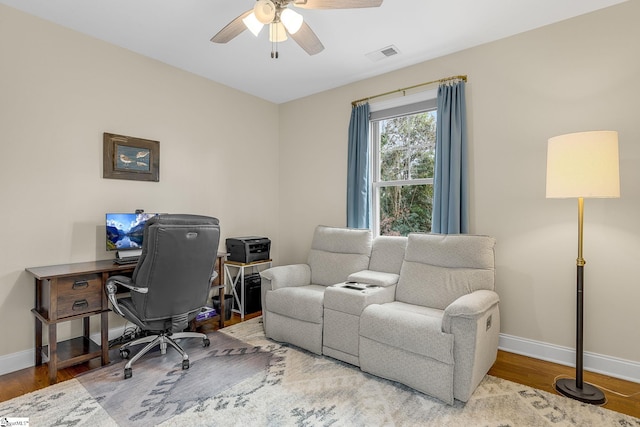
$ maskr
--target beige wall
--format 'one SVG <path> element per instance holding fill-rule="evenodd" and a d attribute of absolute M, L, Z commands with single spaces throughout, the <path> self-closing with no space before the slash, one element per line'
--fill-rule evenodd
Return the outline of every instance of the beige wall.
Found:
<path fill-rule="evenodd" d="M 0 5 L 0 214 L 2 255 L 0 259 L 0 357 L 34 348 L 34 321 L 30 311 L 34 303 L 34 280 L 24 271 L 25 267 L 84 261 L 114 257 L 104 250 L 104 212 L 132 211 L 139 207 L 149 212 L 193 213 L 217 216 L 221 221 L 222 245 L 225 237 L 241 235 L 277 235 L 278 106 L 130 52 L 65 29 Z M 102 179 L 102 135 L 104 131 L 160 141 L 160 183 Z M 69 333 L 68 323 L 59 327 L 61 336 L 80 333 L 79 321 Z"/>
<path fill-rule="evenodd" d="M 502 299 L 502 333 L 563 347 L 575 347 L 575 261 L 577 254 L 577 201 L 545 198 L 546 143 L 549 137 L 570 132 L 607 129 L 619 131 L 622 198 L 585 201 L 585 351 L 640 362 L 640 332 L 637 309 L 640 298 L 640 281 L 634 267 L 640 257 L 640 226 L 637 219 L 640 208 L 640 129 L 637 118 L 640 95 L 640 60 L 635 43 L 640 39 L 640 2 L 628 3 L 333 90 L 280 106 L 280 242 L 282 263 L 304 261 L 315 224 L 345 225 L 347 133 L 351 100 L 448 76 L 468 74 L 467 92 L 470 148 L 471 220 L 472 232 L 497 236 L 497 289 Z"/>
<path fill-rule="evenodd" d="M 544 198 L 547 138 L 572 131 L 611 129 L 620 132 L 622 198 L 609 200 L 587 200 L 585 217 L 586 299 L 585 350 L 640 363 L 640 333 L 636 314 L 640 288 L 633 266 L 640 255 L 640 227 L 636 219 L 640 206 L 640 129 L 637 125 L 637 101 L 640 97 L 640 59 L 633 44 L 640 36 L 634 17 L 640 16 L 640 3 L 629 2 L 595 13 L 278 106 L 269 103 L 137 55 L 0 6 L 0 197 L 4 247 L 0 263 L 0 357 L 33 349 L 33 284 L 24 267 L 106 258 L 101 237 L 104 212 L 117 210 L 180 211 L 219 216 L 224 236 L 262 234 L 272 237 L 274 258 L 278 264 L 305 261 L 315 224 L 344 226 L 348 118 L 351 100 L 451 75 L 468 74 L 467 90 L 471 160 L 471 231 L 497 236 L 497 287 L 502 299 L 502 333 L 553 345 L 574 347 L 575 311 L 576 201 Z M 161 179 L 159 184 L 101 179 L 102 133 L 106 131 L 161 141 Z"/>

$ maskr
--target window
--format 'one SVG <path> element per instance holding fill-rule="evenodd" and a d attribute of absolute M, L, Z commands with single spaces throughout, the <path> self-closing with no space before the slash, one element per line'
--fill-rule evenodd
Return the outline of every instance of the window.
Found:
<path fill-rule="evenodd" d="M 427 232 L 431 231 L 436 133 L 436 91 L 417 94 L 424 99 L 417 101 L 408 97 L 400 98 L 404 105 L 372 104 L 370 120 L 371 130 L 370 135 L 372 147 L 372 172 L 373 231 L 377 235 L 406 235 L 413 231 Z"/>

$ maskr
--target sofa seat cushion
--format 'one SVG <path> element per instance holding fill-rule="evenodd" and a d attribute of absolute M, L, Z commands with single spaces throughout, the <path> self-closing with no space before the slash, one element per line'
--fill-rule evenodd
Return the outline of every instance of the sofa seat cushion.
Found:
<path fill-rule="evenodd" d="M 266 306 L 268 311 L 292 318 L 313 323 L 322 323 L 323 319 L 323 301 L 326 288 L 324 285 L 311 285 L 281 288 L 266 292 Z"/>
<path fill-rule="evenodd" d="M 443 363 L 452 365 L 454 361 L 453 354 L 454 335 L 443 333 L 441 327 L 442 323 L 443 311 L 426 307 L 396 301 L 391 303 L 370 305 L 362 312 L 360 326 L 360 336 L 376 341 L 389 346 L 402 349 L 417 354 L 431 358 Z"/>

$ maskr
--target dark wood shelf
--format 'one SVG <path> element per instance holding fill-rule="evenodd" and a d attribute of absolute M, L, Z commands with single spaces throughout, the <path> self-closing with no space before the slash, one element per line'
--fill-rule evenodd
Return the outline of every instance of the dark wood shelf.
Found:
<path fill-rule="evenodd" d="M 57 343 L 57 368 L 64 368 L 85 362 L 98 357 L 102 355 L 101 346 L 93 342 L 91 339 L 81 336 Z M 42 351 L 44 356 L 49 357 L 48 352 L 49 346 L 44 346 Z"/>

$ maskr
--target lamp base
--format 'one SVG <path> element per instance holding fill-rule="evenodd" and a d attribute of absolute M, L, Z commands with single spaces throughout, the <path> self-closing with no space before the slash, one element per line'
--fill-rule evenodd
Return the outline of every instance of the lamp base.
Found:
<path fill-rule="evenodd" d="M 558 379 L 555 384 L 555 389 L 561 394 L 565 396 L 585 403 L 597 405 L 604 404 L 606 400 L 603 392 L 596 387 L 586 383 L 583 383 L 583 388 L 578 388 L 575 379 Z"/>

